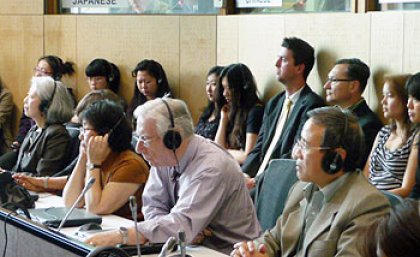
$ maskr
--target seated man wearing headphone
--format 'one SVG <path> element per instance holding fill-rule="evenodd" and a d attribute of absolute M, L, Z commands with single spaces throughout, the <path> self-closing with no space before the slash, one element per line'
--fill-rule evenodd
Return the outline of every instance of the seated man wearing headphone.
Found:
<path fill-rule="evenodd" d="M 309 118 L 302 129 L 301 136 L 297 141 L 293 150 L 293 157 L 297 160 L 296 165 L 297 176 L 300 180 L 291 189 L 283 214 L 279 217 L 275 226 L 271 231 L 266 231 L 263 236 L 253 241 L 236 243 L 230 256 L 362 256 L 357 247 L 358 233 L 379 218 L 388 213 L 390 209 L 388 201 L 382 193 L 369 184 L 360 171 L 356 169 L 361 157 L 363 141 L 363 133 L 356 117 L 348 111 L 343 111 L 335 107 L 321 107 L 308 112 Z"/>
<path fill-rule="evenodd" d="M 145 221 L 138 223 L 137 227 L 140 234 L 140 243 L 150 242 L 155 243 L 165 242 L 171 236 L 177 237 L 179 231 L 184 231 L 187 243 L 194 241 L 199 237 L 204 246 L 229 253 L 234 243 L 239 241 L 252 239 L 260 235 L 261 231 L 251 199 L 245 185 L 243 175 L 238 164 L 232 156 L 214 142 L 194 134 L 193 123 L 190 113 L 185 103 L 181 100 L 165 98 L 156 98 L 145 103 L 137 108 L 134 114 L 137 118 L 137 131 L 139 138 L 136 149 L 151 165 L 150 175 L 145 187 L 143 195 L 143 210 Z M 128 229 L 123 228 L 118 231 L 104 232 L 87 239 L 87 243 L 95 245 L 113 245 L 121 243 L 136 244 L 136 238 L 135 227 Z"/>

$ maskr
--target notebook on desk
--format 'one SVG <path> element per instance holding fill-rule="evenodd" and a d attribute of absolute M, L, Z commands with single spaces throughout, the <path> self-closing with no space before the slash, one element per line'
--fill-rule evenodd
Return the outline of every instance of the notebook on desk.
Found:
<path fill-rule="evenodd" d="M 28 209 L 32 219 L 47 226 L 57 228 L 66 214 L 70 208 L 60 207 L 50 207 L 52 208 Z M 76 207 L 68 218 L 63 227 L 69 227 L 80 226 L 89 223 L 95 223 L 102 224 L 102 217 L 94 214 L 90 213 L 83 209 L 78 209 Z"/>

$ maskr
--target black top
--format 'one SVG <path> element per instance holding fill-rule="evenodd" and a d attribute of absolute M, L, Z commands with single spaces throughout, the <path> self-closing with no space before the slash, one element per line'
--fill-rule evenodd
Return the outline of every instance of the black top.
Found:
<path fill-rule="evenodd" d="M 219 123 L 219 119 L 217 118 L 213 119 L 215 120 L 210 121 L 207 119 L 200 118 L 200 119 L 195 129 L 195 133 L 209 139 L 214 140 L 218 127 Z"/>
<path fill-rule="evenodd" d="M 409 196 L 410 198 L 414 198 L 415 199 L 420 200 L 420 166 L 419 162 L 417 167 L 416 174 L 416 181 L 412 191 L 410 195 Z M 418 153 L 418 161 L 420 158 L 420 150 Z M 419 148 L 420 146 L 420 141 L 418 146 Z"/>

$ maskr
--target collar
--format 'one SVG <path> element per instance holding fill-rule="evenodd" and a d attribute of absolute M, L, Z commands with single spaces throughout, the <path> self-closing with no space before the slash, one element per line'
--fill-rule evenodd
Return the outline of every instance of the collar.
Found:
<path fill-rule="evenodd" d="M 349 109 L 347 110 L 353 111 L 364 102 L 365 102 L 365 99 L 362 97 L 361 99 L 352 105 L 346 108 L 343 109 Z"/>
<path fill-rule="evenodd" d="M 292 101 L 293 104 L 295 104 L 299 98 L 302 91 L 305 87 L 304 85 L 303 87 L 302 87 L 297 91 L 291 95 L 288 95 L 287 91 L 285 92 L 286 94 L 285 93 L 286 98 L 287 98 Z"/>
<path fill-rule="evenodd" d="M 336 193 L 348 179 L 349 175 L 351 174 L 350 172 L 346 172 L 343 176 L 341 176 L 330 183 L 324 187 L 320 189 L 316 184 L 312 183 L 310 183 L 304 187 L 304 196 L 309 203 L 311 199 L 312 199 L 312 197 L 316 191 L 321 191 L 324 197 L 324 203 L 329 202 L 333 197 Z"/>

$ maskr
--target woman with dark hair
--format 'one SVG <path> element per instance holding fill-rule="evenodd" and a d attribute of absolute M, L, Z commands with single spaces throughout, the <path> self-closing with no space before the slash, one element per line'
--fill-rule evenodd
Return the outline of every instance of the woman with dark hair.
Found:
<path fill-rule="evenodd" d="M 209 71 L 207 75 L 206 87 L 206 91 L 208 99 L 208 105 L 204 110 L 199 120 L 195 129 L 195 133 L 209 139 L 214 140 L 219 124 L 219 115 L 216 115 L 215 108 L 214 96 L 217 83 L 219 79 L 220 74 L 223 69 L 223 66 L 213 66 Z"/>
<path fill-rule="evenodd" d="M 415 172 L 418 162 L 417 158 L 418 150 L 416 146 L 419 138 L 416 135 L 416 131 L 409 119 L 407 108 L 408 95 L 405 89 L 405 84 L 410 75 L 391 75 L 385 77 L 385 81 L 383 89 L 383 98 L 381 102 L 383 107 L 384 117 L 391 120 L 391 124 L 383 127 L 379 132 L 376 138 L 370 154 L 370 157 L 365 165 L 364 172 L 370 183 L 380 190 L 387 190 L 402 197 L 407 197 L 411 192 L 415 182 Z"/>
<path fill-rule="evenodd" d="M 123 217 L 130 218 L 131 214 L 130 209 L 128 204 L 129 196 L 135 195 L 139 206 L 141 206 L 141 197 L 148 175 L 149 170 L 145 162 L 136 154 L 131 150 L 131 144 L 132 132 L 131 127 L 120 105 L 114 102 L 107 100 L 100 100 L 87 107 L 80 115 L 83 126 L 80 135 L 81 144 L 78 161 L 75 168 L 69 178 L 63 192 L 64 201 L 66 206 L 72 206 L 75 201 L 83 189 L 86 181 L 93 176 L 96 180 L 91 189 L 87 191 L 82 202 L 77 207 L 85 206 L 89 212 L 100 214 L 108 214 L 112 213 Z M 138 219 L 142 221 L 143 217 L 140 212 Z"/>
<path fill-rule="evenodd" d="M 399 204 L 393 210 L 392 208 L 391 213 L 378 221 L 372 224 L 369 228 L 362 232 L 362 239 L 359 246 L 364 254 L 365 257 L 409 257 L 420 256 L 420 206 L 419 202 L 411 199 L 406 199 L 403 203 Z"/>
<path fill-rule="evenodd" d="M 228 150 L 241 165 L 253 148 L 254 148 L 262 121 L 264 109 L 262 104 L 258 97 L 257 87 L 253 76 L 249 68 L 243 64 L 239 63 L 230 65 L 224 68 L 220 76 L 218 85 L 216 89 L 216 112 L 220 117 L 220 123 L 214 141 Z"/>
<path fill-rule="evenodd" d="M 72 162 L 66 167 L 60 171 L 52 177 L 47 176 L 41 177 L 33 177 L 22 174 L 15 174 L 14 177 L 16 181 L 27 189 L 32 191 L 39 192 L 50 192 L 55 193 L 59 192 L 63 190 L 68 178 L 68 176 L 73 170 L 77 163 L 78 157 L 77 155 Z M 79 117 L 82 112 L 95 101 L 107 99 L 123 106 L 123 104 L 120 97 L 110 90 L 108 89 L 102 89 L 100 90 L 94 90 L 85 95 L 79 102 L 75 110 L 76 117 Z M 75 131 L 79 131 L 79 122 L 76 124 L 72 124 Z M 76 144 L 72 146 L 72 148 L 80 146 Z"/>
<path fill-rule="evenodd" d="M 36 124 L 29 131 L 23 141 L 18 154 L 17 161 L 15 161 L 12 171 L 17 173 L 22 172 L 35 176 L 50 176 L 61 170 L 69 162 L 67 153 L 70 143 L 70 137 L 63 124 L 71 119 L 73 107 L 71 97 L 66 88 L 61 82 L 54 81 L 51 77 L 32 77 L 30 90 L 24 100 L 24 109 L 25 115 L 34 120 Z"/>
<path fill-rule="evenodd" d="M 120 86 L 120 71 L 116 65 L 104 59 L 95 59 L 89 63 L 85 70 L 85 74 L 87 77 L 88 82 L 91 90 L 104 89 L 109 89 L 117 94 Z"/>
<path fill-rule="evenodd" d="M 132 76 L 137 79 L 134 84 L 134 93 L 130 103 L 127 109 L 127 115 L 129 120 L 132 121 L 133 127 L 135 127 L 136 123 L 134 119 L 133 113 L 136 108 L 144 103 L 149 100 L 166 95 L 170 95 L 172 94 L 166 74 L 161 64 L 153 60 L 145 59 L 138 63 L 132 72 Z"/>
<path fill-rule="evenodd" d="M 420 123 L 420 72 L 411 76 L 407 82 L 406 87 L 408 94 L 408 101 L 407 105 L 408 111 L 408 115 L 412 123 L 418 128 Z M 420 152 L 418 151 L 420 142 L 419 144 L 415 145 L 418 153 L 417 158 L 417 162 L 416 181 L 411 194 L 410 193 L 410 197 L 415 199 L 420 200 L 420 166 L 418 162 L 420 158 Z"/>
<path fill-rule="evenodd" d="M 36 66 L 34 69 L 34 77 L 52 77 L 56 81 L 61 81 L 62 75 L 73 75 L 75 71 L 73 67 L 75 63 L 67 61 L 65 63 L 60 57 L 53 55 L 47 55 L 39 58 Z M 23 113 L 20 119 L 18 134 L 15 141 L 13 142 L 11 147 L 17 152 L 23 140 L 31 127 L 35 125 L 35 121 L 29 118 Z M 71 88 L 67 88 L 73 100 L 73 106 L 75 105 L 76 99 L 73 93 Z"/>

